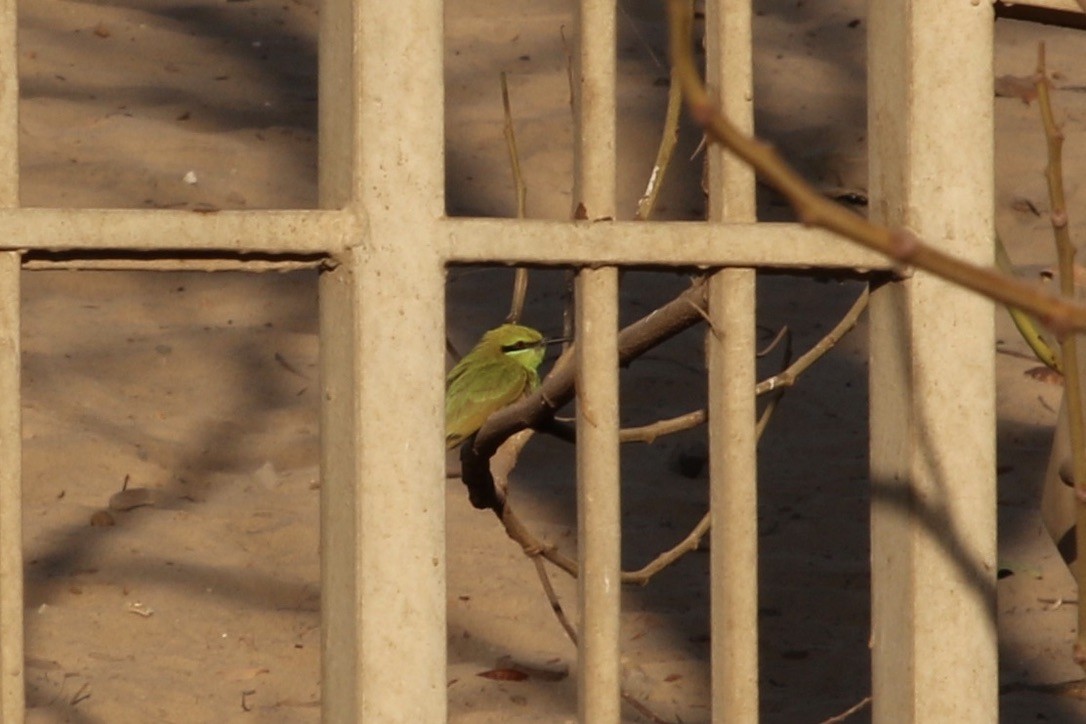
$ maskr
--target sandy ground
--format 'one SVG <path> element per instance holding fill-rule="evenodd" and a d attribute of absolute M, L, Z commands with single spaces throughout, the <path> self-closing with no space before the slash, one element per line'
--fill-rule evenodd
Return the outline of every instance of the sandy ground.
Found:
<path fill-rule="evenodd" d="M 319 720 L 319 631 L 316 299 L 314 274 L 52 273 L 24 273 L 24 455 L 28 719 L 33 722 L 302 722 Z M 20 7 L 21 155 L 23 205 L 182 208 L 309 207 L 316 200 L 316 0 L 188 0 L 184 2 L 43 0 Z M 863 328 L 843 342 L 784 402 L 763 443 L 761 518 L 762 709 L 767 722 L 817 722 L 842 711 L 869 694 L 865 372 Z M 450 0 L 447 27 L 449 211 L 457 214 L 512 215 L 514 207 L 502 140 L 498 73 L 508 71 L 532 216 L 566 218 L 570 204 L 570 125 L 561 28 L 572 24 L 569 1 Z M 1075 599 L 1075 589 L 1039 523 L 1038 496 L 1061 388 L 1024 375 L 1035 363 L 1000 314 L 998 347 L 1001 561 L 1013 574 L 999 582 L 1003 720 L 1072 721 L 1086 717 L 1086 704 L 1020 686 L 1060 682 L 1080 675 L 1068 658 L 1075 606 L 1052 607 L 1041 599 Z M 450 717 L 461 722 L 568 721 L 576 712 L 573 678 L 534 676 L 520 683 L 479 678 L 505 658 L 560 673 L 573 670 L 575 655 L 550 613 L 531 568 L 489 515 L 471 510 L 459 481 L 447 485 Z M 864 3 L 764 0 L 756 5 L 758 127 L 825 188 L 864 189 Z M 624 598 L 623 635 L 629 690 L 670 721 L 708 721 L 707 554 L 695 553 Z M 679 539 L 705 510 L 704 435 L 697 431 L 624 452 L 625 560 L 632 568 Z M 620 45 L 622 198 L 630 210 L 650 167 L 664 99 L 661 29 L 654 2 L 624 2 Z M 1020 265 L 1047 264 L 1050 258 L 1037 109 L 1011 97 L 997 99 L 998 225 Z M 1086 38 L 1080 31 L 1002 20 L 997 25 L 996 75 L 1031 73 L 1037 39 L 1046 39 L 1068 133 L 1067 164 L 1073 209 L 1086 199 L 1086 73 L 1081 64 Z M 699 331 L 691 331 L 649 355 L 624 378 L 624 421 L 644 422 L 696 406 L 704 390 Z M 543 438 L 528 446 L 513 494 L 523 516 L 542 536 L 574 550 L 572 450 Z M 857 293 L 855 286 L 777 276 L 762 283 L 759 322 L 766 337 L 788 323 L 800 350 L 824 334 Z M 449 274 L 449 334 L 462 349 L 505 314 L 509 273 L 458 268 Z M 685 161 L 696 140 L 687 133 L 664 200 L 663 217 L 695 218 L 702 212 L 697 163 Z M 623 280 L 624 319 L 640 317 L 687 283 L 680 274 L 630 273 Z M 561 273 L 553 272 L 534 278 L 527 321 L 552 332 L 560 326 Z M 155 506 L 111 514 L 112 525 L 93 525 L 126 482 L 158 492 Z M 780 200 L 763 193 L 762 218 L 787 216 Z M 573 585 L 562 581 L 562 598 L 573 607 Z"/>

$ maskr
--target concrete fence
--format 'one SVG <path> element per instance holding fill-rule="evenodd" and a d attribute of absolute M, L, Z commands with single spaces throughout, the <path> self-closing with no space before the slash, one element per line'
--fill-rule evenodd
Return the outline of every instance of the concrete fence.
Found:
<path fill-rule="evenodd" d="M 584 623 L 579 666 L 579 718 L 593 724 L 619 721 L 619 492 L 616 342 L 618 269 L 625 266 L 701 266 L 712 270 L 710 316 L 721 335 L 709 335 L 712 538 L 712 721 L 756 722 L 759 708 L 755 419 L 755 268 L 888 268 L 887 262 L 843 240 L 793 224 L 756 222 L 753 174 L 719 152 L 710 152 L 710 220 L 696 223 L 615 222 L 615 5 L 613 0 L 580 0 L 573 68 L 577 103 L 574 204 L 583 204 L 589 220 L 565 222 L 444 217 L 443 5 L 440 0 L 324 0 L 320 22 L 320 208 L 314 210 L 216 211 L 19 208 L 15 0 L 0 1 L 0 409 L 0 721 L 20 722 L 24 711 L 20 450 L 19 279 L 27 251 L 59 251 L 68 266 L 124 268 L 252 268 L 320 264 L 322 635 L 322 712 L 326 722 L 440 722 L 446 718 L 446 623 L 442 404 L 446 266 L 455 263 L 527 263 L 577 268 L 579 355 L 583 383 L 578 432 L 579 610 Z M 993 305 L 928 275 L 919 273 L 877 288 L 870 303 L 871 483 L 885 490 L 872 507 L 873 685 L 875 719 L 882 722 L 989 722 L 997 720 L 997 647 L 994 614 L 995 534 Z M 948 251 L 981 264 L 991 263 L 993 226 L 992 7 L 988 0 L 876 0 L 869 5 L 868 81 L 871 214 L 882 221 L 911 228 Z M 707 79 L 729 116 L 747 130 L 753 127 L 750 0 L 709 0 L 707 12 Z M 953 552 L 921 518 L 935 501 L 962 544 Z"/>

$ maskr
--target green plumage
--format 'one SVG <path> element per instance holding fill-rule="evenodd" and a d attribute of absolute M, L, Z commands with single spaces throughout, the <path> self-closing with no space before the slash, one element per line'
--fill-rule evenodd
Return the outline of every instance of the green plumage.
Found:
<path fill-rule="evenodd" d="M 531 328 L 519 325 L 506 324 L 486 332 L 476 346 L 448 373 L 445 406 L 446 448 L 452 449 L 479 430 L 491 414 L 517 400 L 539 385 L 538 368 L 543 359 L 546 343 L 541 333 Z"/>

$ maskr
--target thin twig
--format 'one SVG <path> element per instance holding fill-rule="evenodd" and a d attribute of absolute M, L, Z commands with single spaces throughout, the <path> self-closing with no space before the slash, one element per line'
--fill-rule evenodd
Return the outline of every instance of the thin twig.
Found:
<path fill-rule="evenodd" d="M 1022 691 L 1026 691 L 1073 698 L 1081 700 L 1086 699 L 1086 679 L 1080 679 L 1046 684 L 1034 684 L 1022 682 L 1013 682 L 1000 686 L 1000 695 Z"/>
<path fill-rule="evenodd" d="M 652 444 L 657 438 L 694 428 L 704 424 L 707 420 L 707 411 L 703 408 L 671 418 L 663 419 L 642 426 L 620 429 L 619 437 L 621 443 L 638 442 Z"/>
<path fill-rule="evenodd" d="M 870 704 L 872 700 L 871 696 L 866 696 L 859 702 L 840 714 L 829 718 L 823 721 L 822 724 L 838 724 L 843 721 L 862 710 Z"/>
<path fill-rule="evenodd" d="M 755 389 L 758 396 L 779 388 L 792 386 L 795 382 L 806 370 L 840 342 L 845 335 L 854 328 L 860 317 L 867 307 L 869 299 L 869 290 L 867 285 L 840 321 L 817 343 L 779 374 L 758 383 Z"/>
<path fill-rule="evenodd" d="M 573 58 L 573 50 L 570 43 L 565 33 L 565 27 L 563 24 L 559 29 L 562 46 L 566 61 L 566 69 L 568 93 L 568 104 L 572 114 L 575 114 L 574 107 L 574 100 L 575 96 L 574 89 Z"/>
<path fill-rule="evenodd" d="M 1045 48 L 1042 42 L 1038 48 L 1038 61 L 1035 81 L 1038 95 L 1038 102 L 1047 143 L 1048 159 L 1045 174 L 1051 202 L 1051 220 L 1058 258 L 1061 294 L 1071 300 L 1075 295 L 1074 264 L 1075 249 L 1071 241 L 1068 226 L 1068 216 L 1062 176 L 1062 132 L 1056 125 L 1053 114 L 1045 65 Z M 1073 470 L 1074 488 L 1077 499 L 1076 514 L 1076 541 L 1078 566 L 1072 568 L 1080 591 L 1086 590 L 1086 568 L 1082 567 L 1086 559 L 1086 425 L 1083 414 L 1082 383 L 1079 372 L 1077 339 L 1074 333 L 1060 335 L 1060 358 L 1064 366 L 1065 396 Z M 1086 670 L 1086 607 L 1080 607 L 1078 613 L 1077 634 L 1072 655 L 1076 662 Z"/>
<path fill-rule="evenodd" d="M 575 337 L 574 312 L 574 283 L 577 273 L 572 269 L 567 269 L 563 276 L 563 301 L 562 336 L 569 341 Z M 565 33 L 565 26 L 560 26 L 560 34 L 565 60 L 568 90 L 568 103 L 572 123 L 576 126 L 578 118 L 575 106 L 575 93 L 573 49 Z M 568 353 L 572 344 L 568 342 L 563 345 L 563 354 Z"/>
<path fill-rule="evenodd" d="M 574 627 L 567 617 L 550 580 L 549 574 L 543 561 L 537 556 L 531 557 L 548 601 L 552 610 L 571 642 L 576 646 L 578 642 L 578 635 Z"/>
<path fill-rule="evenodd" d="M 517 219 L 524 219 L 526 215 L 526 185 L 523 178 L 515 134 L 506 74 L 502 71 L 500 78 L 504 123 L 504 133 L 517 199 Z M 510 310 L 505 321 L 516 324 L 522 316 L 528 285 L 528 270 L 524 267 L 517 267 L 515 271 L 514 284 Z"/>
<path fill-rule="evenodd" d="M 622 583 L 645 585 L 658 573 L 688 553 L 698 549 L 701 541 L 710 530 L 711 520 L 710 512 L 706 512 L 692 530 L 681 542 L 659 555 L 642 568 L 635 571 L 622 573 Z"/>
<path fill-rule="evenodd" d="M 617 8 L 622 16 L 626 21 L 631 31 L 644 48 L 656 67 L 660 69 L 664 69 L 664 64 L 653 49 L 652 46 L 640 31 L 636 23 L 622 2 L 618 2 Z M 693 13 L 693 5 L 691 0 L 691 13 Z"/>
<path fill-rule="evenodd" d="M 677 144 L 682 106 L 682 87 L 673 67 L 669 72 L 669 87 L 664 126 L 653 168 L 646 186 L 645 192 L 639 200 L 635 220 L 648 220 L 653 216 L 666 173 Z M 687 0 L 688 13 L 693 16 L 693 0 Z"/>
<path fill-rule="evenodd" d="M 525 267 L 516 267 L 514 275 L 514 283 L 510 310 L 507 316 L 506 321 L 511 324 L 518 324 L 522 315 L 527 292 L 529 270 Z"/>
<path fill-rule="evenodd" d="M 778 385 L 767 392 L 770 396 L 762 411 L 755 426 L 756 440 L 759 441 L 778 407 L 788 387 Z M 782 369 L 786 370 L 794 366 L 793 359 L 792 335 L 790 333 L 784 336 L 785 344 L 781 362 Z M 821 347 L 821 351 L 818 356 L 822 356 L 831 349 L 833 345 L 822 345 L 821 341 L 816 347 Z M 758 388 L 756 384 L 755 395 L 759 396 Z M 805 356 L 810 356 L 811 352 L 808 352 Z M 834 334 L 831 329 L 830 335 Z"/>
<path fill-rule="evenodd" d="M 522 174 L 513 121 L 510 98 L 506 73 L 502 71 L 500 75 L 501 93 L 503 106 L 504 126 L 504 135 L 507 147 L 516 194 L 517 202 L 517 219 L 525 219 L 526 209 L 526 187 Z"/>
<path fill-rule="evenodd" d="M 446 351 L 450 356 L 454 363 L 459 362 L 463 355 L 459 351 L 452 342 L 450 338 L 446 335 L 445 341 Z"/>
<path fill-rule="evenodd" d="M 766 356 L 770 353 L 783 341 L 787 340 L 787 344 L 791 345 L 791 329 L 785 324 L 777 333 L 769 343 L 763 348 L 755 353 L 757 358 L 761 358 Z"/>
<path fill-rule="evenodd" d="M 722 115 L 711 100 L 700 78 L 694 59 L 690 23 L 685 17 L 686 0 L 668 0 L 671 61 L 682 81 L 683 93 L 692 116 L 714 141 L 720 143 L 755 169 L 762 179 L 789 200 L 803 223 L 832 231 L 905 265 L 912 265 L 1004 304 L 1030 312 L 1057 332 L 1086 330 L 1086 307 L 1047 293 L 991 269 L 974 265 L 942 252 L 920 240 L 915 234 L 903 228 L 893 229 L 872 222 L 825 198 L 784 161 L 771 146 L 741 132 Z"/>
<path fill-rule="evenodd" d="M 699 314 L 709 327 L 710 331 L 719 339 L 723 338 L 723 333 L 715 326 L 711 317 L 706 309 L 688 300 L 688 304 Z"/>

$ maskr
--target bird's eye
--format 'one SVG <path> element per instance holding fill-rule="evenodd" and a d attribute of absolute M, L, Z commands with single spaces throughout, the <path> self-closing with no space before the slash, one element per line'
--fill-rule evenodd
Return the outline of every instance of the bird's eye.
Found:
<path fill-rule="evenodd" d="M 505 353 L 520 351 L 536 346 L 531 341 L 525 340 L 519 340 L 519 341 L 503 346 L 501 350 Z"/>

